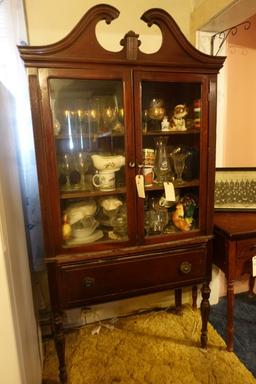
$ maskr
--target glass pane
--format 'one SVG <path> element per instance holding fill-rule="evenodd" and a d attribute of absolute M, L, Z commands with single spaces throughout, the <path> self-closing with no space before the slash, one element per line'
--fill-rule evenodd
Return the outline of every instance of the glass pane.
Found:
<path fill-rule="evenodd" d="M 201 103 L 201 83 L 148 82 L 144 81 L 142 85 L 142 148 L 143 170 L 146 195 L 144 210 L 144 222 L 145 236 L 151 236 L 191 231 L 199 228 L 199 164 L 201 113 L 200 107 Z"/>
<path fill-rule="evenodd" d="M 122 81 L 100 80 L 50 79 L 49 83 L 56 154 L 61 200 L 60 204 L 63 224 L 63 237 L 64 245 L 69 246 L 92 243 L 102 241 L 123 240 L 127 238 L 125 173 L 124 169 L 125 161 L 124 117 Z"/>

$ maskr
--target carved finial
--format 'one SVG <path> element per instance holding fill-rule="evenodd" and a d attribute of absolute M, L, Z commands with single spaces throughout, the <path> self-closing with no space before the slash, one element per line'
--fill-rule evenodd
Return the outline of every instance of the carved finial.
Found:
<path fill-rule="evenodd" d="M 129 60 L 135 60 L 137 59 L 138 47 L 140 46 L 141 42 L 142 41 L 138 40 L 139 35 L 132 31 L 129 31 L 120 42 L 121 45 L 125 47 L 126 51 L 126 58 Z"/>

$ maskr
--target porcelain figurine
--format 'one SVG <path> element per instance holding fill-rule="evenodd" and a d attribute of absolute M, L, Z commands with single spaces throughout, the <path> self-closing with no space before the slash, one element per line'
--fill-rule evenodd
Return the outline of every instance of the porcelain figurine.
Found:
<path fill-rule="evenodd" d="M 167 116 L 164 116 L 164 117 L 161 123 L 161 130 L 164 131 L 170 131 L 170 124 L 168 120 Z"/>
<path fill-rule="evenodd" d="M 187 130 L 186 126 L 185 117 L 188 113 L 188 109 L 185 104 L 179 104 L 175 106 L 173 113 L 173 115 L 170 122 L 170 129 L 174 131 L 185 131 Z"/>

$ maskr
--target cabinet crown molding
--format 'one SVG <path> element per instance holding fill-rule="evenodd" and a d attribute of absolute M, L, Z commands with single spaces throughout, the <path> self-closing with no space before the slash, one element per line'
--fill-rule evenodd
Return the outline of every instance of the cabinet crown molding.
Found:
<path fill-rule="evenodd" d="M 115 7 L 104 4 L 100 4 L 93 7 L 88 11 L 71 31 L 62 39 L 52 44 L 39 46 L 18 46 L 20 54 L 27 67 L 55 67 L 59 65 L 67 67 L 76 65 L 81 67 L 85 64 L 127 64 L 127 61 L 132 62 L 135 66 L 140 65 L 150 66 L 156 58 L 160 66 L 177 67 L 181 68 L 181 62 L 183 63 L 184 71 L 194 69 L 195 71 L 203 69 L 207 72 L 217 73 L 222 66 L 225 58 L 207 55 L 196 49 L 186 38 L 172 17 L 163 9 L 155 8 L 149 9 L 140 18 L 150 27 L 154 24 L 158 26 L 162 34 L 162 44 L 159 50 L 153 53 L 145 53 L 140 50 L 140 44 L 139 35 L 132 31 L 126 33 L 120 43 L 121 48 L 119 52 L 114 52 L 106 50 L 99 44 L 96 34 L 96 27 L 99 22 L 103 20 L 108 24 L 118 17 L 120 13 Z"/>

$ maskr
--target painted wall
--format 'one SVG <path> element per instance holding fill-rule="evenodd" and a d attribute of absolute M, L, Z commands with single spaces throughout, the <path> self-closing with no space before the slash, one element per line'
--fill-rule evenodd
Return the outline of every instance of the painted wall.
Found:
<path fill-rule="evenodd" d="M 158 28 L 154 26 L 149 29 L 144 22 L 140 20 L 141 15 L 147 10 L 154 7 L 164 9 L 172 15 L 185 35 L 189 36 L 190 14 L 193 8 L 193 0 L 133 0 L 129 1 L 123 0 L 114 0 L 110 1 L 102 1 L 102 3 L 111 5 L 119 9 L 120 13 L 119 17 L 107 27 L 104 21 L 102 27 L 98 29 L 105 35 L 104 41 L 106 44 L 105 48 L 111 47 L 119 51 L 120 47 L 119 42 L 123 35 L 130 30 L 133 30 L 141 35 L 147 35 L 146 49 L 152 45 L 151 36 L 157 33 Z M 85 12 L 94 5 L 101 3 L 101 1 L 89 0 L 78 0 L 71 2 L 68 0 L 63 1 L 59 0 L 25 0 L 29 40 L 30 44 L 36 45 L 51 43 L 60 39 L 68 33 L 80 19 Z"/>
<path fill-rule="evenodd" d="M 226 71 L 227 81 L 227 100 L 226 121 L 223 140 L 224 140 L 223 166 L 245 167 L 256 166 L 256 152 L 255 148 L 256 138 L 256 126 L 254 114 L 256 99 L 256 78 L 255 74 L 256 62 L 256 15 L 249 19 L 251 26 L 248 31 L 241 27 L 236 35 L 232 35 L 228 38 L 227 49 Z"/>
<path fill-rule="evenodd" d="M 248 110 L 254 108 L 254 98 L 255 90 L 254 71 L 249 75 L 247 70 L 251 68 L 251 64 L 255 66 L 255 45 L 253 41 L 255 34 L 255 17 L 251 18 L 252 26 L 248 31 L 244 31 L 243 27 L 239 28 L 237 36 L 230 36 L 229 42 L 223 45 L 219 55 L 227 56 L 225 64 L 218 78 L 218 103 L 217 126 L 216 167 L 233 166 L 255 166 L 255 152 L 254 148 L 255 138 L 255 131 L 251 123 L 251 119 L 248 115 Z M 255 0 L 239 0 L 232 2 L 231 6 L 217 13 L 215 17 L 203 21 L 202 27 L 203 31 L 197 34 L 200 38 L 201 49 L 206 53 L 210 53 L 210 38 L 214 31 L 221 31 L 243 22 L 249 18 L 256 14 L 256 4 Z M 234 284 L 235 293 L 243 292 L 248 290 L 248 276 L 244 275 L 239 281 L 236 280 Z M 222 272 L 218 270 L 219 292 L 219 296 L 226 296 L 226 280 Z M 214 52 L 217 52 L 220 42 L 218 38 L 215 41 L 215 47 Z M 201 3 L 208 0 L 197 0 Z M 236 58 L 240 53 L 240 59 Z M 245 130 L 245 121 L 247 121 Z M 238 38 L 238 44 L 236 44 Z"/>
<path fill-rule="evenodd" d="M 214 0 L 216 1 L 208 0 L 194 0 L 194 7 L 193 11 L 191 15 L 190 26 L 190 38 L 191 42 L 195 42 L 196 31 L 201 30 L 204 25 L 208 23 L 211 19 L 216 17 L 216 16 L 234 3 L 234 0 Z"/>
<path fill-rule="evenodd" d="M 24 223 L 18 168 L 17 149 L 15 145 L 17 133 L 15 123 L 15 98 L 0 80 L 0 101 L 1 105 L 0 124 L 1 139 L 0 144 L 0 293 L 0 306 L 1 310 L 0 323 L 0 362 L 1 382 L 7 384 L 41 384 L 41 362 L 39 348 L 39 339 L 34 310 L 31 281 L 26 243 Z"/>
<path fill-rule="evenodd" d="M 8 384 L 41 384 L 41 360 L 39 348 L 39 335 L 34 310 L 28 257 L 19 177 L 20 177 L 19 169 L 17 140 L 18 136 L 18 126 L 23 125 L 27 131 L 30 121 L 30 113 L 27 95 L 27 84 L 25 80 L 25 72 L 18 55 L 16 47 L 17 43 L 26 36 L 25 23 L 21 0 L 9 0 L 0 3 L 0 48 L 1 52 L 0 61 L 0 103 L 1 107 L 0 120 L 0 254 L 0 306 L 1 310 L 0 321 L 0 361 L 1 383 Z"/>

